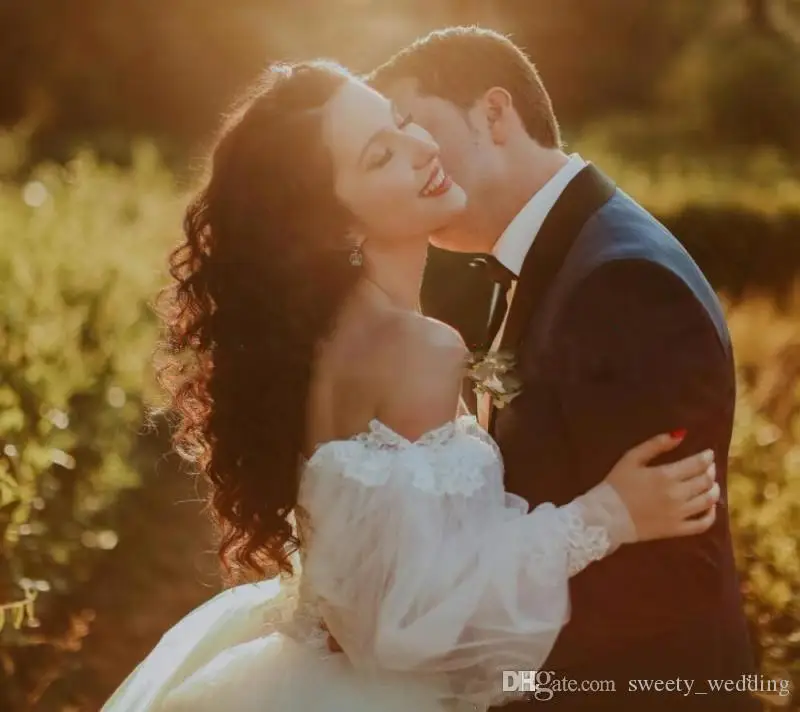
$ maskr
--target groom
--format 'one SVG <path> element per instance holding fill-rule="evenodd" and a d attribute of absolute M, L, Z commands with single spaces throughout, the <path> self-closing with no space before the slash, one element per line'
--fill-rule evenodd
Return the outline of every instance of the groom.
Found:
<path fill-rule="evenodd" d="M 747 696 L 734 691 L 715 694 L 706 680 L 739 681 L 754 670 L 742 608 L 724 499 L 735 398 L 734 368 L 730 339 L 721 308 L 710 285 L 677 239 L 595 167 L 576 154 L 566 156 L 549 97 L 530 59 L 504 36 L 478 28 L 450 28 L 419 40 L 376 70 L 369 80 L 438 140 L 445 169 L 469 196 L 464 221 L 435 236 L 435 244 L 453 251 L 489 254 L 488 266 L 498 286 L 487 344 L 514 354 L 524 391 L 500 412 L 484 402 L 482 418 L 499 443 L 506 461 L 506 487 L 536 505 L 549 500 L 561 506 L 598 483 L 627 449 L 659 433 L 686 430 L 685 440 L 674 459 L 713 446 L 723 498 L 714 527 L 701 536 L 630 545 L 571 580 L 572 615 L 543 668 L 571 681 L 574 692 L 557 693 L 546 705 L 557 710 L 675 711 L 700 709 L 733 712 L 760 708 Z M 613 679 L 615 692 L 579 690 Z"/>

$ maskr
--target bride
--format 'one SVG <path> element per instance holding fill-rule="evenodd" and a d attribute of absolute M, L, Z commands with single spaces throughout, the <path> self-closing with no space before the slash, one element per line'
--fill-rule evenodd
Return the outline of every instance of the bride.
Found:
<path fill-rule="evenodd" d="M 237 585 L 194 611 L 170 631 L 103 707 L 108 712 L 156 711 L 307 712 L 433 712 L 503 703 L 502 670 L 535 669 L 544 662 L 569 614 L 568 578 L 625 543 L 701 533 L 713 522 L 718 494 L 711 452 L 653 468 L 647 463 L 678 446 L 679 438 L 663 434 L 622 456 L 605 481 L 566 506 L 542 505 L 530 513 L 526 502 L 504 491 L 502 459 L 490 436 L 458 405 L 466 349 L 454 330 L 420 315 L 417 306 L 428 237 L 454 220 L 466 205 L 463 191 L 441 172 L 437 145 L 411 118 L 398 116 L 387 100 L 337 66 L 316 62 L 273 68 L 232 115 L 215 149 L 209 179 L 185 215 L 185 242 L 170 256 L 174 286 L 166 292 L 167 358 L 158 371 L 179 420 L 174 445 L 210 482 L 210 508 L 221 530 L 221 557 L 232 574 L 282 574 L 278 580 Z M 329 650 L 328 630 L 345 654 Z"/>

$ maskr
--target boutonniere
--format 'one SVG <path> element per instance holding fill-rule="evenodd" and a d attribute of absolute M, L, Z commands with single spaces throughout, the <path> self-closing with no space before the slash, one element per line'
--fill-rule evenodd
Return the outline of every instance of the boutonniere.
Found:
<path fill-rule="evenodd" d="M 516 362 L 513 355 L 506 352 L 489 351 L 470 354 L 467 361 L 467 377 L 475 383 L 474 391 L 479 399 L 482 395 L 489 394 L 495 407 L 501 409 L 515 398 L 522 391 L 522 382 L 515 370 Z"/>

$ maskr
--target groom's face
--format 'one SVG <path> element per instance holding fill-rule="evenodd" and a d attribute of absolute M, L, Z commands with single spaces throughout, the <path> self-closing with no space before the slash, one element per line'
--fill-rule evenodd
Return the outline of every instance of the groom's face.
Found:
<path fill-rule="evenodd" d="M 439 146 L 443 167 L 456 183 L 465 191 L 467 198 L 467 208 L 457 220 L 431 237 L 431 241 L 437 246 L 455 251 L 468 252 L 486 252 L 485 236 L 473 229 L 481 224 L 482 205 L 486 203 L 486 187 L 498 171 L 497 156 L 490 133 L 487 129 L 481 106 L 477 105 L 467 111 L 440 97 L 419 94 L 415 79 L 402 79 L 389 86 L 384 93 L 392 99 L 402 113 L 412 115 L 414 121 L 427 131 Z"/>

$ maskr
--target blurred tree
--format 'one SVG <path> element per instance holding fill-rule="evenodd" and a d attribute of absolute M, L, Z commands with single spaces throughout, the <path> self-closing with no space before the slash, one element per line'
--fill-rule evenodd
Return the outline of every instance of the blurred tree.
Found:
<path fill-rule="evenodd" d="M 775 29 L 772 17 L 770 0 L 745 0 L 745 6 L 748 20 L 753 28 L 759 31 L 771 31 Z"/>
<path fill-rule="evenodd" d="M 211 0 L 175 0 L 166 4 L 154 4 L 146 0 L 85 0 L 80 3 L 66 3 L 61 0 L 39 0 L 35 3 L 14 2 L 4 5 L 0 46 L 0 70 L 11 80 L 0 85 L 0 116 L 6 124 L 28 117 L 36 122 L 46 151 L 58 153 L 60 134 L 97 141 L 136 133 L 165 134 L 175 139 L 193 138 L 208 130 L 216 121 L 223 104 L 269 59 L 268 48 L 282 3 L 268 0 L 240 0 L 226 7 Z"/>
<path fill-rule="evenodd" d="M 793 152 L 800 149 L 800 47 L 786 28 L 790 25 L 778 21 L 777 4 L 768 0 L 747 0 L 739 6 L 739 13 L 730 13 L 731 4 L 720 5 L 720 21 L 712 24 L 680 55 L 662 85 L 663 108 L 685 127 L 694 130 L 699 139 L 720 145 L 745 147 L 772 146 Z"/>
<path fill-rule="evenodd" d="M 354 0 L 333 6 L 320 0 L 298 0 L 290 4 L 277 0 L 234 0 L 224 5 L 213 0 L 176 0 L 159 4 L 146 0 L 84 0 L 79 3 L 45 0 L 30 3 L 14 0 L 0 4 L 0 69 L 7 80 L 0 85 L 0 123 L 9 125 L 26 118 L 38 126 L 32 157 L 69 155 L 72 147 L 62 139 L 88 140 L 113 157 L 133 134 L 146 133 L 186 144 L 206 135 L 215 126 L 224 107 L 272 59 L 330 55 L 366 68 L 426 29 L 413 11 L 420 0 L 391 4 Z"/>
<path fill-rule="evenodd" d="M 570 124 L 630 110 L 638 110 L 650 106 L 653 96 L 652 88 L 670 65 L 674 57 L 705 23 L 710 12 L 709 3 L 689 3 L 672 0 L 648 3 L 637 0 L 605 0 L 601 3 L 588 3 L 583 0 L 562 0 L 558 3 L 541 0 L 509 0 L 496 4 L 505 21 L 504 28 L 511 32 L 515 40 L 524 46 L 537 64 L 547 84 L 560 118 Z"/>

